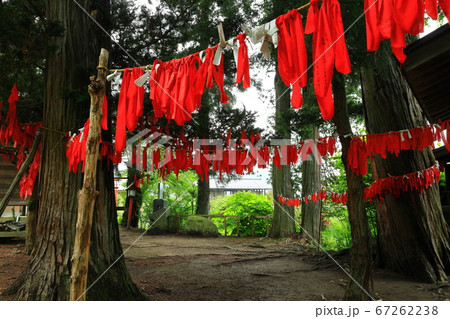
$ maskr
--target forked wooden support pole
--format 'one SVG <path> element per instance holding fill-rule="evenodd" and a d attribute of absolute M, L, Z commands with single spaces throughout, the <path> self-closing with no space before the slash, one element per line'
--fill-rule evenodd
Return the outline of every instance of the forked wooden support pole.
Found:
<path fill-rule="evenodd" d="M 96 182 L 97 170 L 97 163 L 99 155 L 99 144 L 101 133 L 102 106 L 103 96 L 105 93 L 105 83 L 108 70 L 107 69 L 109 54 L 108 50 L 102 49 L 100 55 L 99 60 L 98 73 L 97 77 L 91 76 L 91 83 L 88 88 L 90 96 L 90 120 L 89 133 L 87 139 L 84 177 L 83 186 L 79 194 L 78 201 L 78 211 L 72 266 L 70 285 L 70 301 L 86 301 L 86 296 L 89 254 L 93 214 L 95 202 L 98 194 Z"/>

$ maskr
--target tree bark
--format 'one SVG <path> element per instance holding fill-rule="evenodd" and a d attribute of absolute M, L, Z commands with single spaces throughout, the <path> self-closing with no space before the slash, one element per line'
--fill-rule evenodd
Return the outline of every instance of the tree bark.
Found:
<path fill-rule="evenodd" d="M 199 112 L 197 119 L 198 123 L 197 131 L 197 135 L 204 139 L 208 139 L 210 136 L 210 129 L 211 125 L 210 121 L 211 99 L 208 92 L 205 92 L 202 97 L 202 106 Z M 198 190 L 197 195 L 197 199 L 196 214 L 209 214 L 210 208 L 210 187 L 209 180 L 202 180 L 201 176 L 198 176 L 198 180 L 197 184 Z"/>
<path fill-rule="evenodd" d="M 421 193 L 415 191 L 406 193 L 397 198 L 390 194 L 386 195 L 385 201 L 376 201 L 379 253 L 382 266 L 427 282 L 436 282 L 448 281 L 445 272 L 449 270 L 450 260 L 449 228 L 444 218 L 440 202 L 438 185 L 436 184 Z M 371 63 L 363 68 L 361 74 L 367 131 L 372 134 L 412 128 L 425 125 L 426 121 L 412 92 L 403 76 L 397 63 L 385 48 L 381 48 L 377 53 L 378 57 L 376 62 Z M 383 159 L 379 156 L 374 156 L 372 163 L 374 180 L 389 176 L 397 176 L 422 170 L 433 166 L 436 161 L 430 147 L 422 151 L 402 151 L 398 158 L 388 153 L 387 159 Z"/>
<path fill-rule="evenodd" d="M 202 182 L 199 178 L 198 183 L 197 204 L 196 210 L 196 214 L 209 214 L 210 206 L 210 187 L 209 180 L 203 181 Z"/>
<path fill-rule="evenodd" d="M 35 243 L 36 233 L 36 228 L 38 212 L 38 199 L 39 181 L 38 177 L 34 186 L 33 191 L 30 202 L 28 206 L 26 225 L 26 235 L 25 254 L 30 255 L 33 249 Z"/>
<path fill-rule="evenodd" d="M 322 202 L 320 201 L 314 202 L 309 200 L 308 203 L 302 202 L 301 207 L 302 216 L 301 221 L 301 232 L 303 237 L 314 244 L 320 244 L 321 240 L 320 231 L 321 233 L 321 220 Z M 314 156 L 310 156 L 310 159 L 302 163 L 302 197 L 305 197 L 320 191 L 321 187 L 321 182 L 320 165 Z M 311 133 L 305 138 L 310 139 L 319 139 L 319 131 L 318 127 L 314 125 L 310 125 Z"/>
<path fill-rule="evenodd" d="M 372 258 L 370 240 L 371 236 L 363 198 L 363 190 L 364 188 L 362 176 L 356 176 L 348 166 L 348 152 L 352 134 L 352 130 L 350 125 L 347 107 L 344 77 L 340 73 L 336 73 L 333 79 L 333 89 L 335 105 L 335 114 L 333 120 L 337 130 L 342 147 L 342 159 L 345 169 L 347 182 L 348 194 L 347 204 L 349 221 L 351 228 L 352 242 L 350 272 L 352 279 L 348 282 L 344 296 L 344 300 L 371 300 L 373 288 L 372 269 Z"/>
<path fill-rule="evenodd" d="M 16 293 L 15 300 L 69 300 L 69 282 L 72 264 L 71 260 L 74 242 L 78 192 L 82 185 L 82 173 L 69 173 L 64 136 L 45 130 L 43 134 L 40 179 L 39 216 L 38 214 L 36 242 L 27 267 L 20 277 L 6 293 Z M 79 102 L 86 93 L 86 88 L 89 71 L 83 69 L 89 66 L 95 68 L 100 48 L 109 46 L 109 39 L 99 33 L 99 29 L 81 9 L 71 0 L 52 1 L 48 0 L 46 4 L 46 16 L 49 21 L 59 21 L 65 29 L 65 34 L 61 37 L 52 39 L 56 49 L 47 59 L 44 101 L 43 126 L 61 132 L 73 131 L 81 127 L 87 118 L 87 105 Z M 100 162 L 97 175 L 100 197 L 97 201 L 92 228 L 92 239 L 89 262 L 88 285 L 94 284 L 87 292 L 87 300 L 142 300 L 143 296 L 131 280 L 125 265 L 119 238 L 116 212 L 114 204 L 113 168 L 104 159 Z M 109 13 L 109 0 L 97 1 L 85 0 L 79 2 L 100 24 L 108 28 L 105 22 Z M 104 136 L 103 141 L 111 141 L 110 136 Z M 112 267 L 102 276 L 109 266 Z"/>
<path fill-rule="evenodd" d="M 290 236 L 295 233 L 295 216 L 294 207 L 280 204 L 277 197 L 280 195 L 288 197 L 292 197 L 293 193 L 291 178 L 291 168 L 287 165 L 282 165 L 280 171 L 276 166 L 272 165 L 272 185 L 274 200 L 274 211 L 271 229 L 270 232 L 270 237 L 275 238 L 280 238 Z M 284 92 L 288 89 L 284 84 L 277 71 L 275 78 L 275 96 L 276 100 L 275 123 L 275 137 L 281 139 L 290 140 L 291 136 L 290 123 L 290 96 L 289 92 Z"/>

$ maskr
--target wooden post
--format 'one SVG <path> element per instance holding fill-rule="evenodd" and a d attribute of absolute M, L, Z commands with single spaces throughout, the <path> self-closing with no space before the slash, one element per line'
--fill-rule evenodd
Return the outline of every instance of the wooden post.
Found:
<path fill-rule="evenodd" d="M 21 167 L 18 172 L 6 193 L 0 204 L 0 216 L 2 215 L 15 189 L 19 183 L 21 179 L 26 172 L 28 168 L 32 163 L 37 150 L 40 144 L 41 138 L 41 133 L 39 129 L 36 133 L 35 139 L 29 154 Z"/>
<path fill-rule="evenodd" d="M 78 212 L 75 239 L 72 261 L 72 268 L 70 284 L 70 301 L 86 301 L 86 295 L 88 268 L 91 233 L 93 214 L 95 202 L 98 195 L 96 184 L 97 174 L 97 165 L 99 154 L 99 143 L 101 135 L 102 104 L 105 91 L 105 84 L 109 54 L 108 50 L 102 49 L 100 54 L 97 79 L 95 76 L 90 77 L 91 83 L 88 87 L 88 91 L 90 95 L 90 122 L 89 133 L 87 138 L 84 179 L 82 188 L 79 193 L 78 204 Z"/>
<path fill-rule="evenodd" d="M 134 198 L 135 197 L 131 196 L 129 198 L 129 208 L 128 213 L 127 228 L 130 229 L 131 227 L 132 214 L 133 208 L 133 204 Z"/>

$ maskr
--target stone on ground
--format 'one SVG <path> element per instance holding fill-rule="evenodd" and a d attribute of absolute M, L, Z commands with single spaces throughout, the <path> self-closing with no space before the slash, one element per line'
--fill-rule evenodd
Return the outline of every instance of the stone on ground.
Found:
<path fill-rule="evenodd" d="M 218 237 L 218 230 L 215 224 L 210 220 L 206 218 L 198 216 L 192 216 L 188 217 L 184 226 L 184 234 L 193 236 L 210 237 Z"/>

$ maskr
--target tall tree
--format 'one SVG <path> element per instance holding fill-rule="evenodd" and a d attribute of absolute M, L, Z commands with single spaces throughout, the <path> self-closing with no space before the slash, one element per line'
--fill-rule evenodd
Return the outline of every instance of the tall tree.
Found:
<path fill-rule="evenodd" d="M 289 236 L 295 233 L 295 221 L 294 206 L 281 205 L 278 200 L 278 195 L 289 197 L 292 196 L 293 191 L 291 177 L 291 167 L 288 165 L 282 165 L 280 170 L 274 165 L 272 165 L 272 186 L 274 197 L 274 211 L 271 230 L 270 231 L 270 237 L 276 238 Z M 290 105 L 290 94 L 286 94 L 286 90 L 290 90 L 283 82 L 277 71 L 274 82 L 275 88 L 275 131 L 274 137 L 285 140 L 290 140 L 291 136 L 290 121 L 291 106 Z"/>
<path fill-rule="evenodd" d="M 319 110 L 314 92 L 312 80 L 303 91 L 304 102 L 302 108 L 294 114 L 293 118 L 292 130 L 304 140 L 317 140 L 319 137 L 319 130 L 325 126 L 321 116 Z M 304 238 L 314 244 L 320 244 L 321 240 L 321 229 L 322 220 L 321 216 L 322 210 L 322 201 L 313 202 L 309 201 L 301 203 L 301 233 Z M 321 191 L 322 183 L 321 164 L 312 153 L 307 159 L 300 164 L 301 178 L 300 183 L 293 184 L 302 184 L 293 189 L 301 188 L 302 198 Z"/>
<path fill-rule="evenodd" d="M 363 196 L 363 177 L 354 174 L 348 165 L 348 152 L 351 140 L 352 130 L 349 119 L 346 99 L 345 82 L 344 78 L 341 73 L 336 73 L 333 78 L 333 92 L 335 103 L 335 114 L 333 120 L 337 130 L 342 147 L 342 161 L 344 165 L 346 174 L 348 193 L 347 207 L 348 209 L 348 216 L 351 228 L 352 242 L 351 255 L 350 274 L 352 278 L 348 282 L 344 297 L 345 300 L 370 300 L 373 288 L 372 269 L 372 258 L 370 242 L 371 235 L 368 223 Z"/>
<path fill-rule="evenodd" d="M 446 271 L 450 269 L 450 252 L 449 229 L 445 221 L 441 208 L 438 185 L 434 185 L 422 193 L 415 191 L 408 192 L 397 198 L 391 194 L 387 194 L 384 201 L 376 201 L 379 252 L 381 261 L 383 266 L 428 282 L 438 282 L 447 281 Z M 367 65 L 363 66 L 361 74 L 367 130 L 372 134 L 401 130 L 426 125 L 426 120 L 413 94 L 396 61 L 388 49 L 384 45 L 378 50 L 376 62 L 372 57 Z M 402 151 L 397 157 L 389 153 L 386 159 L 374 155 L 372 163 L 374 179 L 411 173 L 425 169 L 434 165 L 435 161 L 431 148 L 421 151 Z"/>
<path fill-rule="evenodd" d="M 295 216 L 294 207 L 279 204 L 278 195 L 289 197 L 293 195 L 293 188 L 291 167 L 287 165 L 282 165 L 280 170 L 274 165 L 272 165 L 271 175 L 274 198 L 274 213 L 270 233 L 270 237 L 276 238 L 289 236 L 295 233 Z M 278 72 L 277 54 L 277 50 L 272 50 L 272 58 L 270 63 L 276 63 L 276 72 L 274 81 L 275 95 L 275 118 L 273 138 L 280 139 L 290 140 L 292 129 L 291 125 L 293 113 L 290 103 L 290 89 L 286 87 Z M 262 3 L 262 11 L 266 13 L 264 17 L 259 23 L 266 23 L 285 13 L 290 10 L 299 6 L 298 1 L 283 1 L 274 0 Z"/>
<path fill-rule="evenodd" d="M 109 0 L 96 1 L 86 0 L 79 2 L 88 15 L 71 0 L 53 1 L 47 0 L 45 9 L 47 21 L 58 22 L 64 29 L 63 36 L 50 39 L 56 50 L 47 58 L 44 100 L 43 125 L 45 129 L 43 133 L 40 179 L 40 192 L 36 242 L 27 266 L 24 272 L 8 292 L 16 293 L 15 298 L 19 300 L 67 300 L 69 296 L 69 287 L 77 208 L 77 196 L 82 184 L 82 173 L 74 174 L 68 172 L 68 164 L 65 152 L 64 133 L 81 127 L 87 116 L 88 105 L 86 92 L 89 81 L 88 72 L 94 72 L 101 47 L 109 47 L 109 40 L 90 19 L 94 18 L 108 30 Z M 143 296 L 131 280 L 125 265 L 120 244 L 114 200 L 114 194 L 112 166 L 104 160 L 99 163 L 98 175 L 99 195 L 96 206 L 92 232 L 92 240 L 90 252 L 88 285 L 93 284 L 87 292 L 88 300 L 141 300 Z M 105 135 L 102 140 L 110 141 L 112 137 Z"/>
<path fill-rule="evenodd" d="M 364 186 L 363 177 L 354 174 L 348 165 L 348 152 L 353 134 L 349 116 L 349 108 L 347 92 L 347 83 L 352 83 L 354 86 L 354 79 L 359 73 L 355 73 L 356 67 L 362 60 L 360 56 L 366 53 L 364 38 L 360 36 L 364 29 L 364 24 L 361 18 L 362 6 L 363 2 L 359 0 L 352 1 L 341 1 L 341 9 L 344 28 L 348 28 L 345 37 L 352 65 L 352 73 L 344 78 L 344 76 L 336 71 L 332 81 L 333 93 L 335 108 L 334 116 L 332 120 L 336 127 L 342 149 L 342 161 L 344 165 L 346 176 L 348 193 L 347 206 L 352 238 L 350 269 L 351 280 L 348 281 L 344 296 L 344 300 L 372 300 L 373 290 L 371 241 L 371 236 L 365 204 L 363 198 L 363 192 Z"/>
<path fill-rule="evenodd" d="M 206 92 L 202 98 L 202 107 L 197 117 L 196 117 L 198 126 L 197 129 L 197 134 L 201 134 L 200 138 L 206 139 L 210 138 L 211 128 L 210 130 L 211 123 L 210 116 L 212 115 L 211 108 L 211 101 L 209 96 L 209 92 Z M 197 197 L 196 214 L 209 214 L 210 206 L 210 186 L 209 179 L 207 180 L 202 176 L 198 176 L 197 184 L 198 188 Z"/>
<path fill-rule="evenodd" d="M 322 202 L 320 201 L 315 202 L 311 201 L 306 202 L 308 203 L 302 202 L 301 209 L 302 214 L 301 221 L 301 232 L 303 237 L 314 244 L 320 244 L 321 220 Z M 320 164 L 315 156 L 310 156 L 310 158 L 302 163 L 302 198 L 316 193 L 321 190 L 321 183 Z M 319 137 L 319 129 L 316 125 L 312 124 L 308 126 L 310 131 L 309 134 L 305 135 L 305 138 L 317 140 Z"/>

